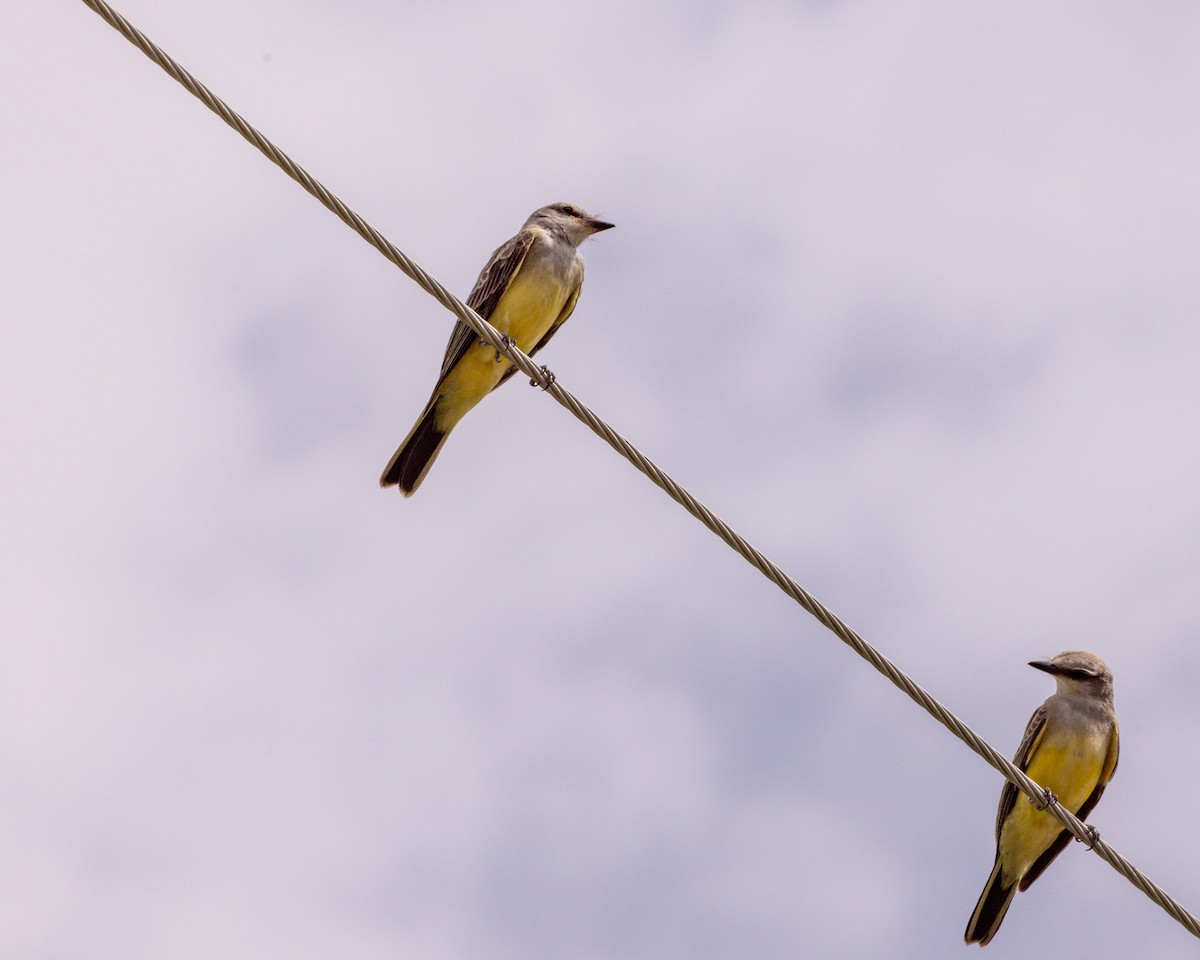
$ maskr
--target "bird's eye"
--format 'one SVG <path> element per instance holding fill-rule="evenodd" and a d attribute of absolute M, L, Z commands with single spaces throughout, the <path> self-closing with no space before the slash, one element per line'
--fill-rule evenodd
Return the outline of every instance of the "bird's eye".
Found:
<path fill-rule="evenodd" d="M 562 212 L 569 216 L 576 217 L 580 216 L 578 209 L 570 205 L 564 205 L 561 209 Z"/>

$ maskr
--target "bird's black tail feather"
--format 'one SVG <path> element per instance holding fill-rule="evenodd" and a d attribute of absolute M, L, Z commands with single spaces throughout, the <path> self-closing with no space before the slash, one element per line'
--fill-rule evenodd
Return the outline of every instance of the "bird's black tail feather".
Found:
<path fill-rule="evenodd" d="M 990 942 L 998 930 L 1017 889 L 1016 882 L 1007 880 L 1003 875 L 1000 863 L 998 859 L 995 865 L 966 929 L 964 937 L 966 943 L 978 943 L 982 946 Z"/>
<path fill-rule="evenodd" d="M 380 486 L 385 487 L 396 485 L 404 496 L 411 496 L 421 483 L 450 432 L 439 430 L 436 423 L 436 397 L 430 403 L 392 458 L 380 478 Z"/>

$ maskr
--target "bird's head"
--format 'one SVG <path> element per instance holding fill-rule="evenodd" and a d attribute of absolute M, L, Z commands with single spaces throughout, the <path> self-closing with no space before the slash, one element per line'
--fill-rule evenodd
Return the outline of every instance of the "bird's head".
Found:
<path fill-rule="evenodd" d="M 609 229 L 614 225 L 594 217 L 578 206 L 570 203 L 560 202 L 543 207 L 534 212 L 527 221 L 527 226 L 538 226 L 564 236 L 572 245 L 577 246 L 594 233 Z"/>
<path fill-rule="evenodd" d="M 1094 697 L 1101 696 L 1111 697 L 1113 678 L 1110 670 L 1103 660 L 1094 654 L 1084 651 L 1065 651 L 1048 660 L 1032 660 L 1029 665 L 1055 676 L 1059 693 Z"/>

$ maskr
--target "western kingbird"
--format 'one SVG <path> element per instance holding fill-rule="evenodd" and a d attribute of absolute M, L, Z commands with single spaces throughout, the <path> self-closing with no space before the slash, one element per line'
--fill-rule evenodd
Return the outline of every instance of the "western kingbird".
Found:
<path fill-rule="evenodd" d="M 1029 665 L 1054 675 L 1058 689 L 1031 717 L 1013 761 L 1030 778 L 1057 797 L 1059 804 L 1083 820 L 1096 805 L 1117 768 L 1119 749 L 1118 726 L 1113 706 L 1113 678 L 1108 666 L 1098 657 L 1085 651 L 1066 651 L 1047 661 L 1033 661 Z M 1006 782 L 1002 791 L 996 822 L 997 851 L 994 866 L 965 932 L 965 942 L 986 945 L 994 937 L 1017 890 L 1025 891 L 1068 844 L 1072 836 L 1051 814 L 1028 798 L 1022 803 L 1016 785 Z"/>
<path fill-rule="evenodd" d="M 538 352 L 570 316 L 578 300 L 584 276 L 584 262 L 577 249 L 587 237 L 614 225 L 594 218 L 576 205 L 559 202 L 534 211 L 517 234 L 495 251 L 478 278 L 466 303 L 530 357 Z M 459 320 L 453 329 L 443 361 L 440 377 L 422 414 L 383 472 L 380 483 L 384 487 L 395 485 L 408 497 L 418 488 L 452 429 L 485 395 L 509 378 L 517 368 L 493 346 L 486 346 L 468 326 Z"/>

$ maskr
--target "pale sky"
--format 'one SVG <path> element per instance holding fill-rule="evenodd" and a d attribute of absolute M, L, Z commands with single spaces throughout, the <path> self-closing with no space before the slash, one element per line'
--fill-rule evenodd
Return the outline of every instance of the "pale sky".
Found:
<path fill-rule="evenodd" d="M 543 394 L 516 377 L 465 419 L 413 499 L 377 488 L 379 473 L 429 397 L 452 321 L 449 315 L 88 9 L 71 1 L 10 10 L 0 65 L 5 136 L 0 437 L 7 463 L 0 552 L 0 953 L 37 960 L 344 960 L 766 960 L 797 957 L 961 957 L 963 929 L 990 869 L 1000 777 Z M 1108 842 L 1194 911 L 1200 908 L 1200 696 L 1200 324 L 1200 9 L 1186 4 L 851 2 L 429 4 L 300 0 L 122 0 L 116 8 L 423 266 L 464 297 L 489 254 L 539 205 L 566 199 L 618 224 L 584 245 L 588 276 L 578 310 L 538 362 L 1007 755 L 1053 683 L 1025 662 L 1078 647 L 1101 654 L 1114 670 L 1123 749 L 1117 776 L 1090 819 Z M 1104 863 L 1074 844 L 1012 908 L 987 956 L 1192 957 L 1197 941 Z"/>

